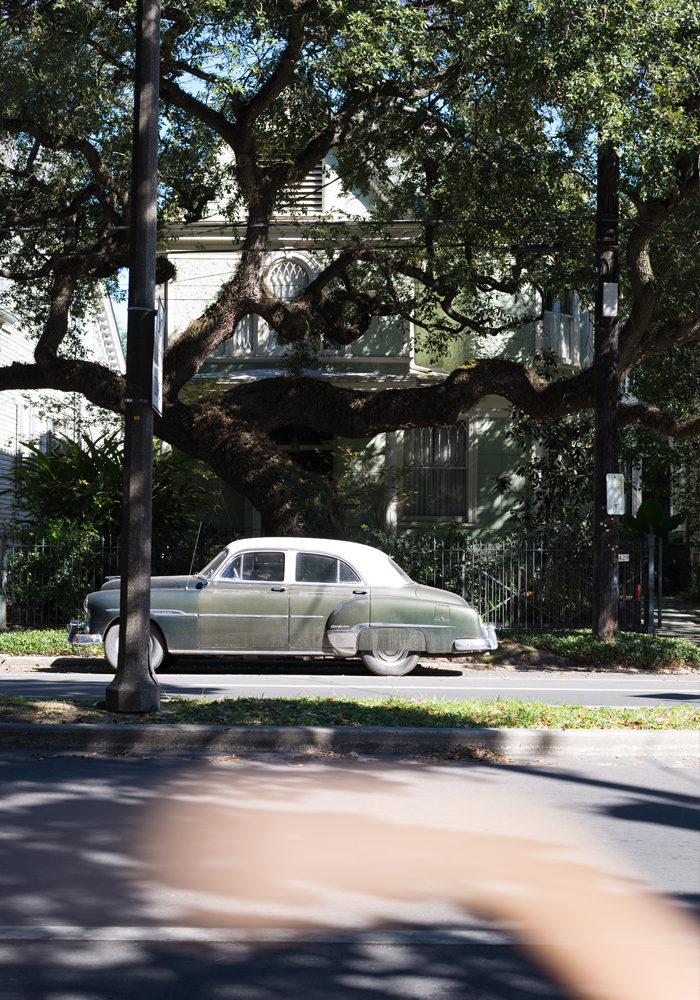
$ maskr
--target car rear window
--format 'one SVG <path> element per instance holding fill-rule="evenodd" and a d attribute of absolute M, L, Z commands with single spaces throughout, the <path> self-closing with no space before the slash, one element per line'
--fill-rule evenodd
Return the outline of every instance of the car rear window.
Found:
<path fill-rule="evenodd" d="M 359 578 L 356 572 L 347 564 L 333 557 L 322 555 L 302 553 L 297 553 L 295 578 L 297 582 L 308 583 L 350 583 L 359 582 Z"/>
<path fill-rule="evenodd" d="M 360 577 L 353 568 L 346 563 L 339 561 L 339 582 L 344 583 L 354 583 L 361 582 Z"/>

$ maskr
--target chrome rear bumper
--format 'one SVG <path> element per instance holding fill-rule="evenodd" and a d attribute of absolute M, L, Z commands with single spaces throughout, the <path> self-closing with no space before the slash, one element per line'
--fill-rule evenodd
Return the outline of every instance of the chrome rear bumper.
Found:
<path fill-rule="evenodd" d="M 498 649 L 498 643 L 494 626 L 490 625 L 482 624 L 481 629 L 482 634 L 481 638 L 459 638 L 454 640 L 454 648 L 455 652 L 483 652 Z"/>

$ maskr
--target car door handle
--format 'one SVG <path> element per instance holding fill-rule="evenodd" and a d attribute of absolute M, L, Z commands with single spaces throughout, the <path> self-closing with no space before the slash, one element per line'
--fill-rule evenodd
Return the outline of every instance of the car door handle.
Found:
<path fill-rule="evenodd" d="M 365 595 L 367 594 L 367 590 L 353 590 L 353 594 L 358 595 Z"/>
<path fill-rule="evenodd" d="M 271 587 L 271 591 L 276 592 L 285 592 L 287 588 L 283 587 Z"/>

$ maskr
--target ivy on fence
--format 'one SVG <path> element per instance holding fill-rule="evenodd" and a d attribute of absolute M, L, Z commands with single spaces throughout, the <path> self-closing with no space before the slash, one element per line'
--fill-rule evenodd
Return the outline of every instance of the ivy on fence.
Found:
<path fill-rule="evenodd" d="M 68 539 L 41 538 L 18 541 L 3 540 L 2 548 L 4 569 L 4 603 L 7 626 L 61 627 L 82 614 L 85 596 L 100 587 L 108 577 L 120 575 L 120 549 L 118 539 L 104 538 L 93 531 L 85 530 Z M 230 538 L 222 539 L 219 532 L 209 529 L 195 537 L 176 541 L 153 538 L 152 569 L 154 575 L 186 574 L 194 561 L 194 570 L 205 564 Z"/>

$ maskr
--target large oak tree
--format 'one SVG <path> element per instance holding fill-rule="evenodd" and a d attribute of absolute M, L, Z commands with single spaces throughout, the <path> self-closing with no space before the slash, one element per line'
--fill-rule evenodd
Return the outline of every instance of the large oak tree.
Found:
<path fill-rule="evenodd" d="M 536 317 L 532 288 L 575 289 L 592 297 L 594 177 L 597 145 L 613 141 L 622 158 L 623 272 L 622 376 L 661 352 L 700 339 L 697 236 L 700 127 L 700 11 L 683 0 L 629 0 L 608 6 L 597 0 L 265 0 L 164 0 L 162 15 L 160 205 L 163 245 L 180 228 L 201 222 L 213 201 L 221 204 L 239 240 L 239 265 L 216 299 L 170 346 L 165 357 L 164 412 L 155 429 L 164 440 L 202 459 L 258 508 L 268 525 L 284 533 L 342 531 L 340 508 L 329 483 L 297 467 L 274 442 L 276 434 L 300 423 L 321 432 L 359 438 L 392 429 L 451 423 L 485 395 L 496 393 L 538 420 L 561 416 L 592 406 L 592 369 L 550 383 L 525 364 L 490 356 L 462 365 L 437 386 L 359 391 L 298 374 L 198 396 L 182 391 L 212 353 L 250 313 L 262 317 L 300 357 L 327 341 L 347 346 L 365 334 L 374 316 L 412 320 L 422 347 L 437 357 L 455 337 L 476 343 Z M 34 363 L 0 366 L 0 389 L 54 389 L 81 393 L 102 408 L 123 411 L 124 379 L 82 355 L 74 327 L 97 282 L 112 281 L 128 259 L 134 2 L 18 1 L 4 4 L 0 24 L 0 259 L 16 308 L 37 335 Z M 273 213 L 313 166 L 332 151 L 344 186 L 371 195 L 372 215 L 361 225 L 304 227 L 321 263 L 318 276 L 289 303 L 279 301 L 263 277 Z M 678 437 L 699 432 L 700 416 L 678 417 L 640 402 L 622 409 L 622 422 L 634 421 Z M 161 280 L 172 276 L 174 265 L 164 252 L 158 268 Z"/>

